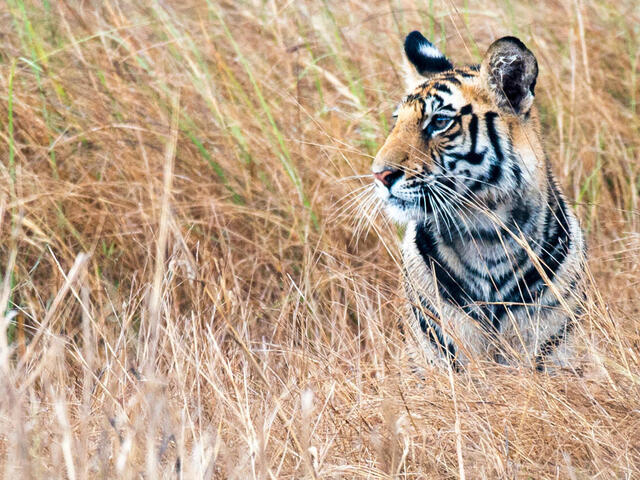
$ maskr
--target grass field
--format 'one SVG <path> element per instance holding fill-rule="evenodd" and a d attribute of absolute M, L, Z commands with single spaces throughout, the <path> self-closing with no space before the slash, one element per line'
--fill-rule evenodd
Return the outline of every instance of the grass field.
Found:
<path fill-rule="evenodd" d="M 458 478 L 638 478 L 640 474 L 640 113 L 640 7 L 636 0 L 422 1 L 303 0 L 299 1 L 7 1 L 0 4 L 0 319 L 0 463 L 5 478 L 400 478 L 413 479 Z M 578 347 L 590 360 L 579 369 L 551 375 L 480 362 L 461 375 L 429 369 L 425 380 L 412 375 L 397 323 L 403 311 L 396 229 L 381 217 L 367 218 L 357 204 L 357 188 L 367 184 L 370 161 L 387 134 L 393 108 L 403 94 L 401 45 L 405 34 L 418 28 L 459 63 L 477 62 L 492 40 L 507 34 L 519 36 L 537 56 L 540 68 L 537 92 L 548 156 L 588 236 L 592 279 L 586 319 L 578 330 Z"/>

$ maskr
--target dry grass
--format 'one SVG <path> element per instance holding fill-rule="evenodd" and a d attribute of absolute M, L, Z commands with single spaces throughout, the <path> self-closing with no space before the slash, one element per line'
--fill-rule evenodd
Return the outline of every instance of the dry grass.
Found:
<path fill-rule="evenodd" d="M 6 326 L 0 329 L 0 453 L 6 478 L 459 478 L 635 478 L 640 475 L 640 301 L 637 294 L 640 265 L 640 142 L 639 101 L 640 12 L 636 1 L 449 2 L 278 1 L 97 2 L 9 1 L 0 7 L 0 230 L 0 307 Z M 588 233 L 594 288 L 580 336 L 580 347 L 593 358 L 580 375 L 570 372 L 549 376 L 485 363 L 452 378 L 446 371 L 430 371 L 424 381 L 412 375 L 396 325 L 404 305 L 397 264 L 397 232 L 379 218 L 355 239 L 350 195 L 366 178 L 341 179 L 368 173 L 371 157 L 385 136 L 390 112 L 402 93 L 400 50 L 404 33 L 420 28 L 460 62 L 476 61 L 493 38 L 517 33 L 537 55 L 542 70 L 537 89 L 549 156 Z"/>

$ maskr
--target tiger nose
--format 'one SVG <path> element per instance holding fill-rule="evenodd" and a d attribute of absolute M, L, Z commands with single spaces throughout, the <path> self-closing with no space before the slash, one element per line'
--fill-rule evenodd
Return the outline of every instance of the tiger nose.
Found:
<path fill-rule="evenodd" d="M 373 172 L 374 177 L 382 183 L 385 187 L 390 188 L 403 174 L 402 170 L 396 169 L 392 169 L 388 168 L 378 172 Z"/>

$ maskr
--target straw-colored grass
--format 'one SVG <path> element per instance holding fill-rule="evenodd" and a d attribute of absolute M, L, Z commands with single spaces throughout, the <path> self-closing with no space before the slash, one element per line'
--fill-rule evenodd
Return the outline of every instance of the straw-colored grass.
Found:
<path fill-rule="evenodd" d="M 0 458 L 5 478 L 494 478 L 637 478 L 640 474 L 640 233 L 639 10 L 637 1 L 360 1 L 57 1 L 7 0 L 0 8 L 0 319 Z M 396 230 L 380 217 L 355 234 L 353 191 L 367 183 L 370 161 L 388 131 L 390 113 L 403 93 L 401 47 L 404 34 L 418 27 L 458 62 L 476 62 L 492 40 L 506 34 L 519 35 L 537 55 L 541 71 L 537 89 L 547 152 L 588 237 L 592 278 L 586 318 L 578 331 L 579 348 L 589 360 L 579 371 L 548 375 L 482 362 L 461 375 L 428 368 L 424 380 L 413 374 L 397 324 L 403 311 Z"/>

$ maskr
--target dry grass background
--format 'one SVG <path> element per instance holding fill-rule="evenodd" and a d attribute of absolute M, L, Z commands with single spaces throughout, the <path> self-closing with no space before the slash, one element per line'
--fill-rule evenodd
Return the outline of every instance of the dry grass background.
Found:
<path fill-rule="evenodd" d="M 365 2 L 361 0 L 126 2 L 8 0 L 0 5 L 0 275 L 0 313 L 0 457 L 5 478 L 615 478 L 640 477 L 640 320 L 639 115 L 640 8 L 636 1 L 410 1 Z M 461 375 L 429 370 L 426 380 L 412 375 L 396 325 L 404 305 L 397 264 L 397 232 L 379 217 L 355 237 L 353 191 L 366 183 L 371 159 L 387 133 L 391 110 L 402 94 L 401 43 L 406 33 L 418 27 L 459 62 L 476 62 L 492 40 L 504 34 L 518 34 L 538 56 L 541 73 L 537 89 L 548 155 L 588 234 L 594 286 L 578 342 L 591 360 L 579 370 L 550 375 L 480 363 Z"/>

